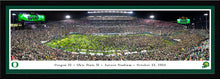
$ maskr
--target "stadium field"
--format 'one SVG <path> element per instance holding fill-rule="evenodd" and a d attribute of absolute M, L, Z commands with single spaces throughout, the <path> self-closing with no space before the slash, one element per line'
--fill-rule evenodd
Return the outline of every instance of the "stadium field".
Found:
<path fill-rule="evenodd" d="M 150 34 L 141 34 L 123 35 L 98 35 L 80 34 L 70 34 L 72 35 L 68 35 L 60 39 L 56 39 L 49 41 L 51 42 L 46 43 L 46 45 L 53 48 L 57 48 L 63 50 L 65 50 L 71 52 L 83 52 L 88 54 L 89 53 L 110 53 L 108 54 L 116 53 L 122 51 L 124 51 L 125 53 L 126 50 L 130 52 L 134 52 L 143 50 L 156 48 L 161 47 L 166 47 L 166 46 L 174 44 L 176 42 L 172 42 L 164 39 L 160 37 L 154 36 Z M 158 43 L 156 46 L 151 38 L 161 40 L 157 42 L 164 42 L 162 43 Z M 136 40 L 133 38 L 138 38 L 143 40 Z"/>

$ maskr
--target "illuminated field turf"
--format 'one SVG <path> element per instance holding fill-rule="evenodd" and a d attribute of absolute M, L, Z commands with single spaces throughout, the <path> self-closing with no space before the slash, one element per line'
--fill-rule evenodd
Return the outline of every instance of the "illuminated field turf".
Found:
<path fill-rule="evenodd" d="M 163 47 L 165 46 L 174 44 L 175 43 L 170 41 L 148 34 L 143 34 L 125 35 L 104 35 L 100 36 L 96 35 L 74 34 L 72 34 L 65 37 L 61 39 L 55 39 L 45 44 L 53 48 L 57 48 L 72 52 L 86 52 L 87 54 L 90 53 L 107 53 L 107 52 L 111 54 L 111 53 L 115 53 L 118 52 L 114 50 L 128 50 L 131 52 L 136 51 L 140 51 L 144 49 L 151 49 L 159 47 Z M 160 41 L 155 41 L 151 38 L 157 39 Z M 162 41 L 164 42 L 162 43 L 158 43 Z M 156 46 L 155 44 L 156 42 Z"/>

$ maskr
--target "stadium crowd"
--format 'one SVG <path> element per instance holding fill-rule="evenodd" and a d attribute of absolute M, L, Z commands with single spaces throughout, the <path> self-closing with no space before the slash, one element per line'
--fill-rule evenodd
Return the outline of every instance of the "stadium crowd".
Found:
<path fill-rule="evenodd" d="M 158 21 L 154 21 L 153 28 L 149 24 L 144 24 L 141 26 L 139 26 L 143 24 L 136 24 L 138 23 L 143 23 L 138 21 L 144 21 L 142 20 L 136 20 L 139 22 L 133 22 L 133 24 L 124 25 L 113 27 L 91 27 L 89 21 L 84 20 L 77 23 L 67 22 L 57 22 L 47 23 L 47 28 L 39 28 L 31 30 L 11 30 L 11 59 L 14 60 L 112 60 L 122 60 L 126 61 L 131 60 L 163 60 L 167 61 L 172 60 L 209 60 L 209 43 L 208 32 L 202 30 L 198 30 L 188 29 L 186 30 L 178 28 L 168 28 L 168 26 L 176 27 L 180 25 Z M 117 39 L 113 39 L 116 41 L 113 43 L 118 43 L 117 45 L 123 44 L 132 46 L 138 48 L 138 53 L 125 53 L 128 52 L 133 52 L 133 50 L 129 50 L 125 52 L 119 52 L 116 54 L 112 54 L 104 53 L 103 55 L 99 55 L 95 54 L 95 55 L 88 54 L 74 53 L 59 49 L 49 47 L 41 42 L 43 41 L 52 40 L 57 38 L 61 38 L 65 35 L 67 35 L 71 32 L 84 33 L 84 34 L 89 33 L 120 33 L 133 32 L 138 33 L 147 32 L 151 32 L 154 34 L 160 34 L 158 33 L 166 34 L 170 34 L 170 36 L 165 36 L 174 39 L 181 39 L 181 41 L 176 43 L 172 45 L 164 46 L 163 42 L 159 37 L 156 39 L 154 38 L 158 36 L 149 37 L 145 37 L 139 36 L 135 38 L 134 37 L 126 41 L 119 40 L 116 42 Z M 149 48 L 142 48 L 147 43 Z M 82 25 L 77 24 L 82 22 Z M 162 44 L 163 46 L 158 46 Z M 181 33 L 177 33 L 181 31 Z M 153 22 L 148 21 L 151 23 Z M 146 50 L 143 52 L 141 51 Z"/>

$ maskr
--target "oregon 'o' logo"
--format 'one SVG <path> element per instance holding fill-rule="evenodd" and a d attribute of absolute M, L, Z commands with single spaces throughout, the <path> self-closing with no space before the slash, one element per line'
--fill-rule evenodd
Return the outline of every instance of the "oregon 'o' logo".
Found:
<path fill-rule="evenodd" d="M 11 65 L 12 67 L 17 68 L 19 64 L 17 63 L 19 62 L 12 62 Z"/>

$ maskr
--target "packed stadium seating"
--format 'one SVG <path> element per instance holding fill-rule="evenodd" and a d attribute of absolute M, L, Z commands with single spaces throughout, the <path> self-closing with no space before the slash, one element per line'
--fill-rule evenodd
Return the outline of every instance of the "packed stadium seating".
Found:
<path fill-rule="evenodd" d="M 191 60 L 195 61 L 202 60 L 209 60 L 209 34 L 207 31 L 200 29 L 184 29 L 182 25 L 165 21 L 144 19 L 137 19 L 130 21 L 120 21 L 120 23 L 115 23 L 119 21 L 99 21 L 101 23 L 96 23 L 85 18 L 79 20 L 69 21 L 58 21 L 46 23 L 47 28 L 42 25 L 38 25 L 43 28 L 38 28 L 31 30 L 26 29 L 22 30 L 11 30 L 11 56 L 12 60 L 109 60 L 113 61 L 117 60 L 121 60 L 125 61 L 130 60 L 162 60 L 166 61 L 173 60 Z M 104 53 L 103 55 L 95 54 L 86 54 L 78 52 L 74 53 L 57 48 L 53 48 L 41 43 L 41 41 L 48 41 L 60 38 L 62 38 L 66 35 L 70 34 L 71 32 L 83 34 L 89 34 L 96 33 L 100 34 L 109 33 L 123 33 L 138 34 L 148 32 L 152 33 L 153 36 L 146 37 L 140 36 L 131 37 L 126 37 L 127 41 L 120 41 L 116 42 L 116 38 L 108 42 L 115 42 L 119 45 L 124 44 L 129 46 L 130 45 L 135 47 L 140 48 L 140 51 L 126 50 L 128 51 L 113 53 L 114 54 Z M 172 45 L 168 45 L 163 47 L 159 45 L 167 45 L 162 41 L 164 37 L 172 39 L 181 39 L 182 41 Z M 145 43 L 150 45 L 151 49 L 142 49 Z M 166 34 L 170 36 L 168 36 L 161 36 L 161 34 Z M 103 24 L 102 22 L 107 22 Z"/>

